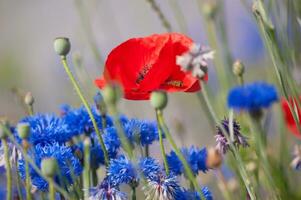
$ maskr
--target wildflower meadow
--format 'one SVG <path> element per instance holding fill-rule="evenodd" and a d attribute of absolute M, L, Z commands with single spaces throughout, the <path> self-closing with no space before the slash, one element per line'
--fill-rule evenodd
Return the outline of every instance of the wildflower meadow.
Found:
<path fill-rule="evenodd" d="M 57 11 L 51 2 L 40 4 L 43 13 L 36 14 L 37 7 L 30 8 L 2 0 L 4 5 L 13 5 L 21 12 L 16 14 L 23 23 L 28 15 L 34 15 L 36 38 L 42 38 L 40 45 L 35 39 L 17 51 L 29 56 L 30 61 L 36 60 L 44 63 L 43 70 L 17 70 L 12 63 L 23 62 L 18 56 L 10 61 L 1 61 L 5 54 L 0 55 L 0 140 L 0 199 L 15 200 L 143 200 L 232 200 L 236 199 L 257 200 L 265 199 L 280 200 L 301 200 L 301 115 L 301 81 L 301 2 L 294 0 L 196 0 L 192 1 L 168 0 L 81 1 L 73 0 L 69 9 L 57 2 Z M 64 27 L 65 20 L 69 22 L 80 21 L 78 25 L 85 39 L 83 43 L 79 43 L 74 30 Z M 106 26 L 99 32 L 93 28 L 98 19 L 104 21 Z M 105 30 L 110 28 L 120 35 L 117 40 L 114 35 L 105 34 Z M 137 14 L 136 19 L 141 28 L 125 17 Z M 43 21 L 48 14 L 59 16 L 57 20 Z M 13 38 L 13 33 L 3 25 L 6 38 Z M 0 49 L 7 53 L 15 44 L 11 43 Z M 26 81 L 22 82 L 18 77 L 22 72 L 26 73 Z M 30 27 L 29 22 L 21 29 L 26 33 Z M 63 22 L 62 28 L 56 28 L 55 21 Z M 51 39 L 43 36 L 51 29 Z M 52 59 L 41 56 L 44 50 Z M 17 23 L 10 23 L 9 27 L 18 27 Z M 57 72 L 53 76 L 47 67 Z M 22 8 L 33 12 L 22 13 Z M 2 16 L 11 16 L 7 10 Z M 22 37 L 33 38 L 21 32 Z M 92 12 L 103 15 L 97 18 Z M 21 39 L 14 38 L 17 44 Z M 131 12 L 122 12 L 130 8 Z M 44 92 L 40 97 L 38 91 Z"/>

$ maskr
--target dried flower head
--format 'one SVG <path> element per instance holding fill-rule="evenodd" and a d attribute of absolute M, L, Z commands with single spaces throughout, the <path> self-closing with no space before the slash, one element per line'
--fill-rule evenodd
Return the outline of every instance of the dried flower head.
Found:
<path fill-rule="evenodd" d="M 181 66 L 183 71 L 188 72 L 186 71 L 191 72 L 193 76 L 198 78 L 201 79 L 206 79 L 207 73 L 207 66 L 208 66 L 207 62 L 209 59 L 213 59 L 214 55 L 214 51 L 207 47 L 204 47 L 199 45 L 193 44 L 188 52 L 176 57 L 176 61 L 177 65 Z"/>
<path fill-rule="evenodd" d="M 217 126 L 217 134 L 215 137 L 217 144 L 216 148 L 220 151 L 220 153 L 224 154 L 228 151 L 230 147 L 229 142 L 227 138 L 224 134 L 223 130 L 226 131 L 226 132 L 230 138 L 230 134 L 229 121 L 226 117 L 221 123 L 223 127 L 223 129 L 219 127 L 221 126 Z M 233 144 L 237 147 L 241 147 L 239 146 L 245 147 L 249 146 L 248 141 L 247 143 L 247 138 L 241 134 L 240 130 L 240 126 L 236 120 L 234 118 L 233 123 Z"/>

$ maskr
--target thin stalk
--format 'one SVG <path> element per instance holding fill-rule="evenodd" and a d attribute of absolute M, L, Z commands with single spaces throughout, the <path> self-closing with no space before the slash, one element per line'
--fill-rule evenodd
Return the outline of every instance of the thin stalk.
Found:
<path fill-rule="evenodd" d="M 25 160 L 25 171 L 26 175 L 25 179 L 26 193 L 26 200 L 30 200 L 32 199 L 31 194 L 31 183 L 29 169 L 29 165 L 28 161 Z M 28 153 L 27 149 L 24 150 L 26 154 Z"/>
<path fill-rule="evenodd" d="M 250 178 L 249 178 L 245 168 L 242 160 L 237 150 L 233 144 L 232 142 L 229 142 L 230 147 L 234 157 L 237 163 L 237 166 L 240 174 L 251 199 L 251 200 L 255 200 L 256 198 L 256 196 L 253 188 L 251 185 Z M 202 84 L 202 94 L 207 107 L 211 116 L 214 120 L 215 124 L 220 124 L 213 108 L 209 100 L 205 84 Z M 222 124 L 220 127 L 226 138 L 228 135 L 226 131 L 224 129 Z M 227 138 L 228 141 L 231 141 L 230 138 Z"/>
<path fill-rule="evenodd" d="M 132 188 L 131 193 L 131 200 L 136 200 L 136 187 L 130 187 Z"/>
<path fill-rule="evenodd" d="M 262 126 L 259 119 L 250 116 L 251 126 L 250 128 L 255 135 L 254 135 L 256 146 L 258 156 L 261 162 L 260 162 L 263 169 L 268 183 L 269 189 L 271 192 L 273 196 L 273 199 L 280 199 L 279 194 L 274 190 L 277 190 L 275 183 L 271 174 L 271 168 L 266 152 L 266 133 L 264 133 Z"/>
<path fill-rule="evenodd" d="M 159 140 L 160 148 L 163 160 L 165 170 L 167 175 L 169 175 L 169 168 L 168 163 L 166 158 L 166 154 L 164 146 L 162 132 L 159 121 L 159 116 L 161 112 L 160 110 L 156 110 L 157 128 L 158 126 Z"/>
<path fill-rule="evenodd" d="M 40 176 L 48 182 L 50 182 L 52 179 L 49 178 L 43 175 L 43 174 L 32 158 L 30 158 L 28 154 L 27 155 L 21 145 L 17 142 L 15 138 L 11 132 L 7 127 L 3 126 L 5 132 L 8 136 L 10 140 L 15 146 L 22 154 L 24 159 L 28 162 L 38 175 Z M 64 196 L 64 198 L 72 200 L 71 196 L 63 189 L 57 184 L 54 182 L 53 181 L 54 187 L 54 188 Z"/>
<path fill-rule="evenodd" d="M 145 151 L 144 149 L 145 153 L 145 157 L 149 157 L 149 145 L 147 143 L 145 146 Z"/>
<path fill-rule="evenodd" d="M 238 80 L 239 84 L 243 86 L 244 84 L 244 80 L 243 75 L 239 76 L 238 75 Z"/>
<path fill-rule="evenodd" d="M 27 108 L 29 116 L 30 115 L 34 115 L 34 112 L 33 105 L 28 105 Z"/>
<path fill-rule="evenodd" d="M 172 30 L 172 29 L 171 25 L 162 11 L 155 1 L 156 0 L 146 0 L 150 5 L 152 9 L 158 16 L 158 17 L 160 20 L 164 28 L 169 32 L 173 31 Z"/>
<path fill-rule="evenodd" d="M 85 200 L 88 200 L 89 198 L 90 179 L 90 138 L 86 138 L 84 142 L 84 164 L 83 179 L 84 197 Z M 89 142 L 85 142 L 88 141 L 89 141 Z"/>
<path fill-rule="evenodd" d="M 22 191 L 21 192 L 21 187 L 20 182 L 21 184 L 21 179 L 19 173 L 16 173 L 17 178 L 16 176 L 16 182 L 18 194 L 19 199 L 22 200 L 23 200 Z M 17 171 L 19 169 L 19 165 L 18 163 L 20 162 L 15 162 L 15 167 Z M 18 159 L 18 154 L 16 159 L 17 161 Z"/>
<path fill-rule="evenodd" d="M 116 105 L 110 105 L 109 108 L 109 112 L 110 110 L 112 117 L 113 115 L 114 124 L 117 130 L 118 137 L 120 138 L 121 144 L 123 148 L 128 155 L 131 161 L 134 157 L 134 155 L 132 146 L 129 141 L 120 122 L 119 114 L 118 113 L 116 107 Z"/>
<path fill-rule="evenodd" d="M 7 189 L 6 194 L 6 198 L 7 200 L 11 200 L 12 198 L 12 177 L 10 161 L 9 154 L 9 148 L 7 142 L 7 140 L 6 139 L 2 139 L 2 143 L 4 148 L 5 167 L 6 167 L 6 185 Z"/>
<path fill-rule="evenodd" d="M 184 167 L 185 174 L 186 174 L 189 180 L 192 184 L 194 188 L 199 194 L 202 200 L 205 200 L 204 194 L 203 193 L 199 186 L 195 177 L 190 167 L 183 154 L 177 146 L 170 133 L 164 121 L 164 119 L 162 113 L 163 112 L 158 112 L 158 122 L 164 133 L 167 139 L 171 145 Z"/>
<path fill-rule="evenodd" d="M 104 158 L 106 166 L 108 165 L 109 161 L 108 155 L 103 139 L 101 135 L 100 130 L 97 125 L 96 121 L 93 115 L 90 107 L 80 88 L 80 87 L 74 77 L 68 65 L 67 60 L 65 56 L 62 56 L 61 59 L 63 65 L 65 70 L 75 89 L 78 95 L 85 107 L 92 122 L 94 129 L 96 133 L 101 146 L 102 150 L 104 153 Z"/>
<path fill-rule="evenodd" d="M 51 181 L 49 183 L 49 200 L 55 200 L 55 193 L 54 182 L 51 178 Z"/>

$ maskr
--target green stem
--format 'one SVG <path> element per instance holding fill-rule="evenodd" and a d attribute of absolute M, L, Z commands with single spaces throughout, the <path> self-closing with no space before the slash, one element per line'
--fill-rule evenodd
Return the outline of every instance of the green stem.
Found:
<path fill-rule="evenodd" d="M 25 160 L 25 170 L 26 176 L 25 180 L 26 192 L 26 200 L 30 200 L 32 199 L 31 196 L 31 185 L 30 176 L 29 169 L 29 165 L 28 161 Z M 26 149 L 24 150 L 27 155 L 27 150 Z"/>
<path fill-rule="evenodd" d="M 185 174 L 186 174 L 189 180 L 193 185 L 194 189 L 198 192 L 202 200 L 206 200 L 205 199 L 204 195 L 200 188 L 194 175 L 190 167 L 183 154 L 177 146 L 170 133 L 164 121 L 164 119 L 162 113 L 163 112 L 158 112 L 158 122 L 164 133 L 167 139 L 171 145 L 184 167 Z"/>
<path fill-rule="evenodd" d="M 105 164 L 108 165 L 109 161 L 108 155 L 103 139 L 101 135 L 100 130 L 97 125 L 96 121 L 93 115 L 90 107 L 81 90 L 80 87 L 74 77 L 67 63 L 66 57 L 64 56 L 63 55 L 61 60 L 65 70 L 75 89 L 78 95 L 85 107 L 92 122 L 94 129 L 96 133 L 101 146 L 102 150 L 104 153 Z"/>
<path fill-rule="evenodd" d="M 84 197 L 85 200 L 88 200 L 89 198 L 90 179 L 90 138 L 86 138 L 84 142 L 84 164 L 83 179 Z"/>
<path fill-rule="evenodd" d="M 55 194 L 54 181 L 52 180 L 50 181 L 49 182 L 49 200 L 55 200 Z"/>
<path fill-rule="evenodd" d="M 237 163 L 237 166 L 240 174 L 251 199 L 251 200 L 255 200 L 256 198 L 256 196 L 253 188 L 251 185 L 251 183 L 245 168 L 242 160 L 237 150 L 233 144 L 232 142 L 229 142 L 230 147 L 234 157 Z M 210 114 L 215 123 L 216 124 L 220 124 L 220 123 L 210 102 L 207 92 L 205 84 L 202 84 L 202 94 L 207 107 Z M 231 141 L 227 133 L 224 129 L 223 125 L 218 126 L 220 127 L 222 131 L 224 136 L 226 137 L 228 141 Z"/>
<path fill-rule="evenodd" d="M 49 178 L 43 175 L 43 174 L 39 168 L 36 164 L 34 160 L 28 156 L 22 147 L 16 140 L 12 133 L 11 132 L 7 127 L 3 126 L 3 128 L 5 132 L 8 136 L 10 140 L 21 153 L 22 153 L 23 157 L 30 165 L 35 171 L 35 172 L 49 183 L 49 182 L 53 180 Z M 53 182 L 55 189 L 59 192 L 67 199 L 73 200 L 71 199 L 74 199 L 70 197 L 68 193 L 57 184 L 54 182 Z"/>
<path fill-rule="evenodd" d="M 167 175 L 169 175 L 169 168 L 168 163 L 166 158 L 166 154 L 163 141 L 162 131 L 160 125 L 159 119 L 159 115 L 162 115 L 160 110 L 156 110 L 157 126 L 158 127 L 159 139 L 160 148 L 163 159 L 164 165 L 165 170 Z"/>
<path fill-rule="evenodd" d="M 34 112 L 33 105 L 28 105 L 28 114 L 30 115 L 34 115 Z"/>
<path fill-rule="evenodd" d="M 136 200 L 136 187 L 132 187 L 131 196 L 131 200 Z"/>
<path fill-rule="evenodd" d="M 145 157 L 149 157 L 149 145 L 147 143 L 145 146 Z"/>
<path fill-rule="evenodd" d="M 109 108 L 109 112 L 110 110 L 112 117 L 113 115 L 114 124 L 117 130 L 118 137 L 120 138 L 121 144 L 123 148 L 128 155 L 130 160 L 132 160 L 134 157 L 133 149 L 132 146 L 129 141 L 120 122 L 120 118 L 116 108 L 116 105 L 110 105 Z"/>
<path fill-rule="evenodd" d="M 11 200 L 12 198 L 12 179 L 11 168 L 9 154 L 9 148 L 7 142 L 7 140 L 6 139 L 2 139 L 2 143 L 4 148 L 5 167 L 6 167 L 6 182 L 7 180 L 6 185 L 7 185 L 6 198 L 7 200 Z"/>
<path fill-rule="evenodd" d="M 273 199 L 280 199 L 279 194 L 276 193 L 278 192 L 274 192 L 277 190 L 275 182 L 273 179 L 273 175 L 272 177 L 271 172 L 272 169 L 268 160 L 268 158 L 266 152 L 266 133 L 264 133 L 262 126 L 260 122 L 260 119 L 254 118 L 251 114 L 250 118 L 251 122 L 251 129 L 254 134 L 255 142 L 256 146 L 257 156 L 259 157 L 260 163 L 263 168 L 263 170 L 265 174 L 269 189 L 267 190 L 271 191 L 272 195 L 273 195 Z"/>
<path fill-rule="evenodd" d="M 21 184 L 21 179 L 19 173 L 16 173 L 17 178 L 16 176 L 16 182 L 17 186 L 18 196 L 20 200 L 23 200 L 22 191 L 21 192 L 21 187 L 20 182 Z M 15 162 L 15 167 L 17 171 L 19 168 L 19 162 Z M 17 160 L 19 159 L 17 155 L 16 161 Z"/>
<path fill-rule="evenodd" d="M 158 16 L 164 28 L 169 32 L 173 31 L 172 30 L 171 26 L 169 22 L 165 16 L 160 8 L 155 1 L 156 0 L 146 0 L 151 6 L 151 7 L 153 10 Z"/>

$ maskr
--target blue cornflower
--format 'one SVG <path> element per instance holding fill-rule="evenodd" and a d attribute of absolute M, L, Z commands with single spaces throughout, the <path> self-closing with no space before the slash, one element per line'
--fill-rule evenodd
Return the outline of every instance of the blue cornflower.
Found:
<path fill-rule="evenodd" d="M 56 142 L 63 143 L 71 139 L 72 135 L 66 124 L 64 123 L 62 119 L 59 118 L 53 114 L 35 114 L 37 115 L 29 116 L 24 118 L 19 122 L 23 123 L 25 122 L 29 124 L 31 129 L 30 134 L 28 139 L 31 144 L 35 145 L 39 143 L 49 143 Z M 18 135 L 18 134 L 16 134 L 18 139 L 19 141 L 20 139 Z"/>
<path fill-rule="evenodd" d="M 64 114 L 62 118 L 65 123 L 68 127 L 72 133 L 73 136 L 85 133 L 86 134 L 91 134 L 94 130 L 92 122 L 86 109 L 83 105 L 79 108 L 75 109 L 70 109 Z M 92 113 L 96 121 L 97 125 L 101 130 L 102 128 L 102 120 L 100 115 L 95 107 L 92 107 Z M 112 126 L 113 124 L 112 120 L 110 117 L 106 116 L 106 121 L 107 127 Z"/>
<path fill-rule="evenodd" d="M 121 145 L 120 141 L 118 137 L 117 132 L 115 127 L 109 127 L 104 130 L 103 138 L 105 145 L 107 151 L 110 159 L 112 159 L 116 158 L 119 149 Z M 91 167 L 96 168 L 98 168 L 100 164 L 104 164 L 104 154 L 99 142 L 98 138 L 95 133 L 92 133 L 91 137 L 92 139 L 92 143 L 90 148 L 91 154 Z M 81 143 L 80 147 L 82 151 L 83 149 L 83 145 Z"/>
<path fill-rule="evenodd" d="M 82 171 L 82 167 L 78 158 L 73 155 L 71 148 L 60 144 L 56 142 L 51 144 L 38 144 L 33 147 L 29 152 L 29 156 L 33 159 L 38 167 L 42 166 L 41 165 L 42 158 L 49 158 L 51 157 L 56 159 L 58 164 L 59 170 L 61 176 L 56 176 L 55 178 L 56 182 L 60 183 L 61 185 L 68 184 L 73 182 L 72 177 L 80 175 Z M 30 168 L 30 175 L 32 184 L 40 190 L 45 191 L 48 187 L 48 183 L 41 177 L 37 173 L 31 166 Z M 24 159 L 19 159 L 19 172 L 22 179 L 25 179 L 25 163 Z M 63 178 L 63 180 L 60 179 Z"/>
<path fill-rule="evenodd" d="M 152 144 L 153 141 L 158 140 L 158 133 L 157 126 L 155 122 L 146 121 L 137 119 L 130 119 L 125 125 L 125 132 L 130 141 L 139 145 L 141 144 L 143 146 Z"/>
<path fill-rule="evenodd" d="M 207 170 L 206 162 L 207 158 L 207 152 L 206 148 L 204 148 L 200 150 L 193 146 L 188 149 L 189 148 L 182 148 L 181 150 L 189 165 L 190 165 L 191 169 L 196 176 L 200 170 L 201 171 L 206 172 Z M 182 163 L 174 151 L 171 151 L 169 155 L 166 156 L 170 171 L 177 175 L 181 175 L 184 171 L 184 167 Z"/>
<path fill-rule="evenodd" d="M 119 188 L 115 185 L 110 183 L 110 181 L 106 178 L 105 178 L 102 183 L 98 186 L 90 189 L 90 193 L 89 200 L 127 200 L 127 195 L 119 190 Z"/>
<path fill-rule="evenodd" d="M 171 173 L 170 175 L 166 176 L 166 175 L 162 173 L 158 173 L 157 176 L 152 177 L 147 179 L 147 185 L 143 187 L 144 192 L 145 190 L 146 200 L 151 200 L 155 199 L 166 200 L 178 199 L 182 192 L 182 189 L 175 175 Z"/>
<path fill-rule="evenodd" d="M 146 158 L 141 158 L 139 162 L 139 168 L 142 173 L 147 179 L 151 179 L 155 177 L 159 172 L 160 174 L 162 169 L 158 161 L 153 158 L 149 157 L 144 157 Z"/>
<path fill-rule="evenodd" d="M 250 111 L 259 110 L 262 108 L 268 108 L 270 105 L 278 100 L 278 96 L 276 88 L 272 85 L 262 81 L 259 81 L 247 84 L 246 84 L 242 86 L 237 86 L 231 89 L 228 95 L 228 106 L 231 108 L 238 110 L 245 110 Z"/>
<path fill-rule="evenodd" d="M 175 199 L 177 200 L 201 200 L 200 194 L 198 192 L 189 190 L 184 190 L 181 196 L 179 194 L 180 198 Z M 213 196 L 208 187 L 204 187 L 201 190 L 204 198 L 206 199 L 204 200 L 213 200 Z"/>
<path fill-rule="evenodd" d="M 138 176 L 137 171 L 135 167 L 132 162 L 123 155 L 120 155 L 118 158 L 114 159 L 111 160 L 109 166 L 107 170 L 107 175 L 109 179 L 110 182 L 115 185 L 119 185 L 123 183 L 127 184 L 131 184 L 136 185 L 138 181 Z"/>

